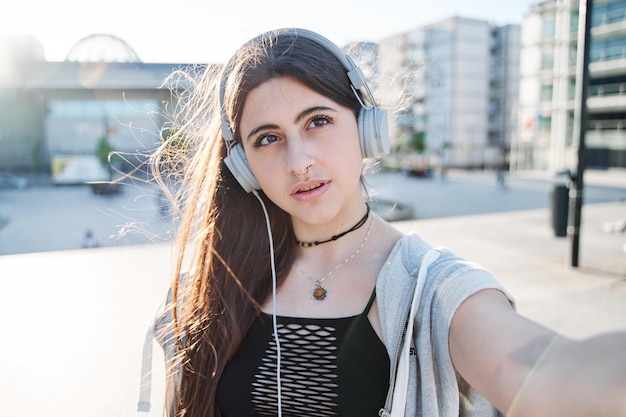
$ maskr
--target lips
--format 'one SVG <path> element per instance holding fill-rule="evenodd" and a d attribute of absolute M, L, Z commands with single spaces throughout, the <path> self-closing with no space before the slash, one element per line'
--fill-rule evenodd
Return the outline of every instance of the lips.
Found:
<path fill-rule="evenodd" d="M 324 194 L 330 185 L 330 181 L 324 181 L 317 179 L 319 180 L 310 180 L 296 184 L 292 190 L 292 196 L 301 201 L 308 201 L 319 197 Z"/>
<path fill-rule="evenodd" d="M 305 187 L 301 188 L 296 191 L 296 193 L 304 193 L 315 189 L 320 187 L 324 185 L 325 184 L 321 182 L 317 182 L 319 183 L 312 184 Z"/>

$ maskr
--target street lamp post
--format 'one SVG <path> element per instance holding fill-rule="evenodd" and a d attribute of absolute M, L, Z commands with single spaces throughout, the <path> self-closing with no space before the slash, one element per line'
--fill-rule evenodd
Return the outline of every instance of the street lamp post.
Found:
<path fill-rule="evenodd" d="M 568 233 L 571 238 L 571 252 L 570 265 L 577 268 L 579 264 L 580 229 L 582 213 L 583 193 L 583 175 L 586 165 L 586 150 L 585 139 L 587 127 L 587 104 L 589 73 L 589 50 L 591 26 L 591 19 L 593 0 L 580 0 L 579 7 L 578 44 L 577 58 L 576 87 L 574 123 L 574 138 L 577 138 L 577 168 L 573 177 L 574 189 L 570 189 L 570 208 L 572 212 L 572 223 L 568 228 Z M 584 22 L 581 28 L 581 21 Z"/>

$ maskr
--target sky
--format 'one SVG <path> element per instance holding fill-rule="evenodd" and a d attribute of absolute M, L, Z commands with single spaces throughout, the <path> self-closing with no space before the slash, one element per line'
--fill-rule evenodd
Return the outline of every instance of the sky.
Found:
<path fill-rule="evenodd" d="M 124 40 L 132 47 L 143 62 L 160 63 L 221 63 L 226 61 L 239 45 L 262 32 L 280 27 L 302 27 L 317 31 L 340 45 L 356 41 L 379 41 L 384 38 L 453 16 L 483 19 L 495 24 L 521 24 L 523 17 L 537 0 L 318 0 L 314 1 L 290 0 L 261 1 L 257 0 L 116 0 L 96 1 L 74 0 L 17 0 L 0 6 L 3 16 L 0 34 L 29 34 L 35 36 L 44 46 L 46 59 L 50 61 L 62 61 L 74 44 L 84 37 L 98 33 L 111 34 Z"/>

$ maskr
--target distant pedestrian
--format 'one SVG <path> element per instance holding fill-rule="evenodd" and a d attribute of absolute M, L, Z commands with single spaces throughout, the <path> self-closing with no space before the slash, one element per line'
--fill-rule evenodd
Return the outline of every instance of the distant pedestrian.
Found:
<path fill-rule="evenodd" d="M 447 170 L 448 170 L 447 166 L 443 165 L 442 164 L 440 172 L 441 178 L 442 180 L 446 180 L 447 178 Z"/>
<path fill-rule="evenodd" d="M 8 224 L 10 219 L 9 218 L 8 216 L 3 216 L 5 215 L 0 214 L 0 229 L 1 229 Z"/>
<path fill-rule="evenodd" d="M 100 245 L 98 240 L 92 230 L 88 229 L 85 233 L 85 235 L 82 244 L 82 248 L 92 248 L 99 247 Z"/>
<path fill-rule="evenodd" d="M 498 188 L 502 189 L 506 189 L 507 185 L 506 184 L 506 167 L 504 163 L 499 163 L 495 170 L 496 176 L 496 184 Z"/>

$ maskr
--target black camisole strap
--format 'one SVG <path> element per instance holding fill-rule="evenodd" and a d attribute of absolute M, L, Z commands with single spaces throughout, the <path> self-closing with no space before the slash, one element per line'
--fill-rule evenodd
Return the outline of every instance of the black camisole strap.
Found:
<path fill-rule="evenodd" d="M 366 316 L 369 312 L 370 309 L 376 297 L 376 290 L 375 287 L 366 306 L 363 311 L 360 315 L 362 316 Z"/>

